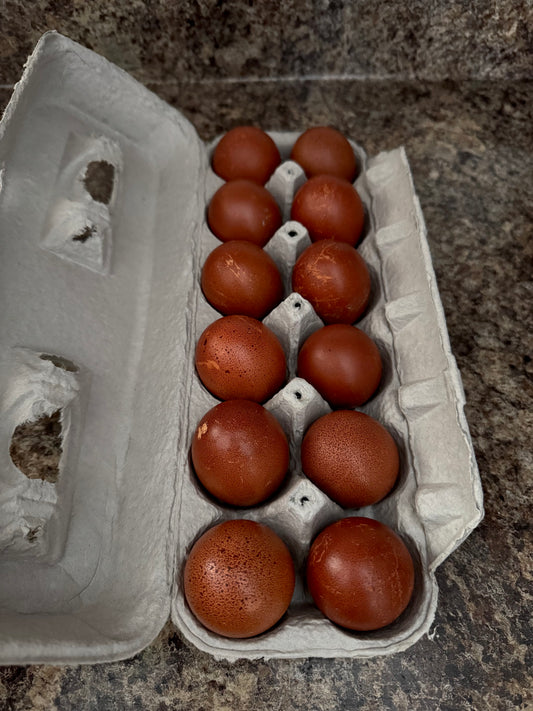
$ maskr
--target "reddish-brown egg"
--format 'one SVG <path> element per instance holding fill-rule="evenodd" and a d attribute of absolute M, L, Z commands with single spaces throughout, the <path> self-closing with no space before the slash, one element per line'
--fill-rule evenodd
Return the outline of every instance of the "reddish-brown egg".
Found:
<path fill-rule="evenodd" d="M 279 150 L 273 140 L 262 130 L 253 126 L 239 126 L 226 133 L 218 143 L 213 154 L 212 165 L 214 171 L 222 178 L 227 181 L 243 178 L 264 185 L 281 161 Z"/>
<path fill-rule="evenodd" d="M 292 205 L 291 214 L 291 219 L 299 222 L 306 227 L 313 242 L 324 239 L 331 239 L 336 241 L 345 242 L 353 246 L 357 244 L 361 236 L 364 223 L 364 208 L 360 196 L 351 183 L 343 179 L 327 175 L 320 175 L 309 179 L 297 192 Z"/>
<path fill-rule="evenodd" d="M 366 308 L 369 300 L 371 284 L 369 271 L 364 260 L 352 246 L 345 243 L 331 240 L 321 240 L 309 246 L 297 260 L 292 273 L 292 288 L 310 302 L 316 312 L 326 324 L 337 323 L 351 324 L 361 316 Z"/>
<path fill-rule="evenodd" d="M 382 628 L 393 622 L 407 607 L 414 589 L 414 566 L 410 553 L 401 538 L 389 527 L 375 520 L 362 517 L 349 517 L 336 522 L 322 531 L 312 544 L 307 563 L 307 582 L 309 590 L 318 608 L 333 622 L 351 630 L 368 631 Z"/>
<path fill-rule="evenodd" d="M 187 559 L 184 570 L 184 594 L 191 610 L 198 620 L 211 631 L 230 638 L 247 638 L 263 633 L 279 621 L 289 606 L 295 586 L 294 565 L 289 551 L 283 540 L 267 526 L 248 520 L 238 519 L 224 522 L 211 528 L 196 541 Z"/>
<path fill-rule="evenodd" d="M 272 258 L 261 248 L 249 242 L 239 241 L 230 241 L 219 246 L 210 253 L 205 261 L 201 276 L 201 285 L 205 297 L 214 308 L 226 315 L 241 314 L 260 319 L 279 303 L 283 296 L 283 283 L 278 269 Z"/>
<path fill-rule="evenodd" d="M 355 179 L 357 171 L 357 161 L 352 147 L 342 133 L 331 127 L 320 126 L 308 129 L 298 138 L 293 147 L 291 154 L 291 159 L 298 163 L 304 170 L 308 177 L 324 174 L 333 175 L 351 182 Z"/>
<path fill-rule="evenodd" d="M 275 417 L 258 403 L 245 400 L 231 400 L 218 404 L 203 416 L 194 434 L 191 449 L 192 462 L 197 476 L 208 491 L 223 502 L 238 506 L 253 506 L 265 500 L 277 490 L 285 477 L 289 463 L 289 446 L 284 431 Z"/>
<path fill-rule="evenodd" d="M 298 375 L 310 382 L 322 396 L 333 408 L 352 408 L 363 404 L 374 394 L 380 382 L 382 371 L 382 362 L 378 348 L 371 338 L 358 328 L 344 324 L 331 324 L 317 330 L 305 341 L 298 355 Z"/>
<path fill-rule="evenodd" d="M 237 399 L 246 399 L 258 402 L 264 402 L 283 386 L 286 375 L 286 359 L 282 346 L 273 332 L 256 319 L 242 315 L 231 315 L 220 318 L 209 325 L 200 336 L 196 349 L 195 363 L 198 374 L 205 387 L 214 395 L 222 400 Z"/>
<path fill-rule="evenodd" d="M 342 506 L 347 508 L 367 506 L 378 502 L 388 494 L 396 482 L 399 470 L 399 455 L 395 441 L 388 431 L 375 419 L 361 412 L 350 410 L 338 410 L 319 418 L 309 427 L 302 441 L 301 452 L 302 468 L 307 477 L 333 500 Z"/>
<path fill-rule="evenodd" d="M 269 191 L 257 184 L 248 180 L 234 180 L 223 185 L 214 193 L 208 208 L 208 225 L 217 238 L 224 242 L 232 240 L 242 240 L 251 242 L 261 247 L 265 245 L 282 223 L 282 218 L 280 210 L 275 200 Z"/>

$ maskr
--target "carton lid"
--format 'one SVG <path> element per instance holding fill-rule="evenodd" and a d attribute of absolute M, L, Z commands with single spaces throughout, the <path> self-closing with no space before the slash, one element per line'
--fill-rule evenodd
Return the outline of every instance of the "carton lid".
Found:
<path fill-rule="evenodd" d="M 60 660 L 76 663 L 129 656 L 147 645 L 159 632 L 169 615 L 174 543 L 169 523 L 174 497 L 180 417 L 188 406 L 181 398 L 192 277 L 194 226 L 203 212 L 198 187 L 207 152 L 190 123 L 119 68 L 57 33 L 46 33 L 38 43 L 3 118 L 0 130 L 0 211 L 2 308 L 0 314 L 1 465 L 0 534 L 0 622 L 3 663 Z M 62 452 L 57 483 L 29 479 L 15 466 L 8 453 L 13 430 L 22 422 L 61 411 Z"/>

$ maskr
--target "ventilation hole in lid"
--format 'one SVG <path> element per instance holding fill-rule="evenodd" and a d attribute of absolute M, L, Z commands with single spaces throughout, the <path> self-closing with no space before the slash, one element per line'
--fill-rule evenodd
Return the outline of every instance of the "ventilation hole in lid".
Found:
<path fill-rule="evenodd" d="M 294 308 L 298 308 L 297 309 L 301 308 L 301 304 L 302 305 L 300 301 L 295 301 L 293 304 Z"/>
<path fill-rule="evenodd" d="M 87 225 L 82 232 L 72 237 L 72 241 L 84 243 L 90 238 L 91 238 L 95 231 L 95 226 Z"/>
<path fill-rule="evenodd" d="M 110 202 L 114 187 L 115 169 L 113 165 L 106 161 L 101 160 L 88 163 L 84 179 L 84 184 L 87 191 L 93 200 L 107 205 Z"/>
<path fill-rule="evenodd" d="M 55 355 L 47 354 L 41 354 L 40 357 L 41 360 L 46 360 L 52 362 L 54 366 L 55 366 L 69 372 L 78 372 L 77 366 L 72 362 L 65 358 L 60 357 Z"/>
<path fill-rule="evenodd" d="M 301 392 L 297 391 L 295 391 L 294 394 L 296 399 L 298 400 L 302 399 L 302 395 Z"/>
<path fill-rule="evenodd" d="M 61 409 L 50 415 L 45 415 L 34 421 L 21 424 L 16 427 L 13 433 L 10 444 L 10 455 L 13 462 L 20 472 L 30 479 L 39 479 L 52 483 L 56 483 L 59 476 L 59 463 L 62 452 L 62 440 Z"/>
<path fill-rule="evenodd" d="M 288 236 L 293 238 L 298 236 L 298 232 L 296 230 L 292 229 L 287 232 Z"/>
<path fill-rule="evenodd" d="M 299 501 L 301 506 L 304 506 L 309 500 L 310 499 L 306 496 L 302 496 Z"/>

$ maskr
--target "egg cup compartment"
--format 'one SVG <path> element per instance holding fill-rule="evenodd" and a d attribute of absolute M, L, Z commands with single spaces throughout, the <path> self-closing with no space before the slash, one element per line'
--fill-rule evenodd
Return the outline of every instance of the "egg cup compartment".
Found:
<path fill-rule="evenodd" d="M 404 650 L 429 629 L 438 597 L 434 570 L 483 517 L 481 487 L 464 413 L 461 382 L 449 345 L 420 210 L 403 148 L 368 159 L 354 146 L 362 167 L 355 184 L 366 207 L 365 235 L 358 248 L 372 274 L 372 302 L 358 325 L 378 343 L 385 361 L 384 385 L 361 410 L 383 422 L 401 446 L 401 476 L 394 490 L 377 505 L 356 511 L 342 509 L 311 483 L 301 471 L 300 442 L 307 425 L 330 408 L 311 385 L 296 376 L 297 350 L 306 336 L 322 324 L 308 302 L 290 291 L 290 269 L 309 239 L 303 226 L 289 221 L 291 200 L 303 177 L 288 159 L 297 133 L 271 133 L 284 161 L 269 183 L 286 221 L 265 248 L 282 269 L 286 299 L 263 320 L 280 338 L 288 356 L 288 381 L 265 405 L 277 416 L 290 438 L 290 473 L 278 492 L 262 505 L 244 510 L 219 505 L 198 486 L 189 455 L 192 434 L 202 416 L 218 402 L 199 381 L 193 365 L 197 336 L 221 315 L 206 302 L 200 287 L 200 272 L 208 252 L 220 244 L 207 227 L 206 206 L 221 181 L 209 168 L 209 151 L 184 117 L 109 62 L 55 32 L 40 39 L 0 123 L 0 237 L 3 253 L 0 281 L 8 296 L 1 312 L 0 381 L 6 413 L 2 435 L 0 514 L 15 506 L 14 480 L 24 481 L 9 459 L 9 445 L 24 398 L 18 358 L 30 359 L 34 371 L 74 384 L 75 397 L 62 403 L 64 450 L 53 513 L 38 534 L 22 526 L 14 538 L 0 520 L 0 540 L 9 543 L 0 553 L 0 663 L 90 663 L 129 657 L 149 644 L 169 618 L 198 647 L 223 658 L 335 656 L 364 657 Z M 183 597 L 182 571 L 187 552 L 200 534 L 218 521 L 243 517 L 267 523 L 285 540 L 295 559 L 298 580 L 287 615 L 270 631 L 249 640 L 229 640 L 208 632 L 192 616 Z M 311 603 L 303 575 L 311 539 L 327 524 L 352 513 L 378 518 L 400 532 L 415 557 L 416 589 L 409 607 L 391 627 L 358 635 L 331 624 Z M 90 164 L 112 166 L 112 188 L 100 194 L 85 181 Z M 97 228 L 79 231 L 78 216 L 98 221 Z M 34 481 L 44 510 L 50 487 Z M 65 221 L 64 200 L 71 201 Z"/>

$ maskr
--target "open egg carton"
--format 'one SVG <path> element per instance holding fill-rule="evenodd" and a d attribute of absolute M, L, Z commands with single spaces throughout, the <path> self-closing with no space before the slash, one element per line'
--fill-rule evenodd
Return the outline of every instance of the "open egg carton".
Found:
<path fill-rule="evenodd" d="M 278 264 L 286 283 L 286 299 L 264 319 L 287 351 L 288 383 L 264 405 L 277 417 L 290 439 L 291 465 L 284 485 L 268 502 L 246 510 L 215 503 L 198 484 L 190 463 L 190 440 L 201 417 L 218 402 L 202 385 L 194 369 L 194 351 L 199 334 L 220 315 L 206 301 L 200 289 L 200 272 L 207 254 L 219 244 L 205 223 L 206 205 L 222 181 L 210 170 L 210 152 L 185 118 L 109 62 L 57 33 L 47 33 L 39 42 L 0 124 L 0 283 L 3 289 L 0 358 L 0 663 L 84 663 L 125 658 L 144 648 L 160 631 L 169 615 L 187 640 L 220 658 L 337 656 L 364 657 L 404 650 L 429 630 L 438 600 L 434 571 L 482 519 L 481 486 L 465 417 L 461 380 L 451 352 L 426 240 L 424 223 L 403 148 L 369 158 L 354 144 L 361 168 L 356 185 L 366 207 L 365 233 L 359 249 L 372 274 L 372 300 L 359 326 L 378 343 L 385 367 L 380 389 L 362 409 L 383 423 L 394 436 L 401 453 L 400 478 L 392 493 L 378 504 L 358 511 L 342 509 L 318 489 L 301 472 L 299 445 L 308 424 L 331 409 L 311 385 L 296 376 L 297 351 L 304 339 L 323 324 L 307 301 L 290 291 L 290 273 L 295 260 L 310 242 L 305 227 L 288 219 L 294 192 L 306 178 L 297 164 L 287 160 L 297 133 L 271 133 L 284 160 L 267 185 L 281 206 L 285 222 L 265 248 Z M 238 640 L 218 637 L 195 620 L 183 596 L 182 567 L 193 542 L 210 526 L 230 518 L 248 518 L 268 524 L 286 541 L 295 561 L 298 582 L 288 612 L 274 628 L 256 638 Z M 415 593 L 405 613 L 389 627 L 370 633 L 353 633 L 331 624 L 313 605 L 304 581 L 305 560 L 312 539 L 327 524 L 354 513 L 379 519 L 401 533 L 416 561 Z M 26 478 L 9 456 L 12 434 L 20 424 L 60 411 L 62 451 L 57 482 Z"/>

